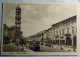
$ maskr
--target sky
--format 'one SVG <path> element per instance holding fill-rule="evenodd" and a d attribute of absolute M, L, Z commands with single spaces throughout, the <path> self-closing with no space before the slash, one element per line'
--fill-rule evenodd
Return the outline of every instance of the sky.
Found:
<path fill-rule="evenodd" d="M 26 37 L 30 36 L 31 35 L 35 34 L 39 32 L 47 29 L 51 27 L 51 25 L 55 24 L 56 23 L 71 17 L 77 15 L 77 6 L 74 4 L 44 4 L 32 3 L 34 4 L 28 3 L 4 3 L 3 6 L 3 24 L 6 24 L 8 27 L 16 25 L 15 24 L 15 15 L 16 17 L 15 12 L 17 10 L 15 10 L 18 5 L 19 4 L 21 8 L 21 31 L 23 32 L 23 36 Z"/>

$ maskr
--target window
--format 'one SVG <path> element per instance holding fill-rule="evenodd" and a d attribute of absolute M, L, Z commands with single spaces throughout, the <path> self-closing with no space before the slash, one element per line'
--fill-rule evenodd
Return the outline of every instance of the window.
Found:
<path fill-rule="evenodd" d="M 66 27 L 68 25 L 67 21 L 66 23 Z"/>
<path fill-rule="evenodd" d="M 67 28 L 67 34 L 69 34 L 69 28 Z"/>
<path fill-rule="evenodd" d="M 56 28 L 57 30 L 57 25 Z"/>
<path fill-rule="evenodd" d="M 58 29 L 56 32 L 57 36 L 58 34 Z"/>
<path fill-rule="evenodd" d="M 61 36 L 61 30 L 59 30 L 60 34 Z"/>
<path fill-rule="evenodd" d="M 70 24 L 70 19 L 69 21 L 69 26 Z"/>
<path fill-rule="evenodd" d="M 15 22 L 19 23 L 19 20 L 18 20 Z"/>
<path fill-rule="evenodd" d="M 62 29 L 62 35 L 64 35 L 64 29 Z"/>
<path fill-rule="evenodd" d="M 72 27 L 72 34 L 74 34 L 74 27 Z"/>
<path fill-rule="evenodd" d="M 76 34 L 77 32 L 77 27 L 76 29 Z"/>
<path fill-rule="evenodd" d="M 55 32 L 54 30 L 54 34 L 55 36 Z"/>
<path fill-rule="evenodd" d="M 20 25 L 17 25 L 18 28 Z"/>

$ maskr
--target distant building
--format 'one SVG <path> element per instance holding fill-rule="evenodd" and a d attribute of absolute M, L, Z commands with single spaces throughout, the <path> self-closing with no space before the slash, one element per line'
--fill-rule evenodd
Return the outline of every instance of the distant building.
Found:
<path fill-rule="evenodd" d="M 38 41 L 42 41 L 43 42 L 44 35 L 43 37 L 44 33 L 44 31 L 41 31 L 36 34 L 32 35 L 28 37 L 27 36 L 28 40 Z"/>
<path fill-rule="evenodd" d="M 4 43 L 9 43 L 10 38 L 9 33 L 9 28 L 5 23 L 3 26 L 3 43 L 6 44 Z"/>
<path fill-rule="evenodd" d="M 19 44 L 22 39 L 22 34 L 23 32 L 21 30 L 21 9 L 18 4 L 18 7 L 16 9 L 16 14 L 15 21 L 15 25 L 10 27 L 10 28 L 5 24 L 4 23 L 3 30 L 3 43 L 5 43 L 14 42 L 18 44 L 18 42 Z"/>
<path fill-rule="evenodd" d="M 10 30 L 10 42 L 14 42 L 15 38 L 15 26 L 11 26 L 9 32 Z"/>
<path fill-rule="evenodd" d="M 15 26 L 10 27 L 10 29 L 5 23 L 3 27 L 4 28 L 3 31 L 3 43 L 7 44 L 6 43 L 14 42 L 15 36 Z"/>

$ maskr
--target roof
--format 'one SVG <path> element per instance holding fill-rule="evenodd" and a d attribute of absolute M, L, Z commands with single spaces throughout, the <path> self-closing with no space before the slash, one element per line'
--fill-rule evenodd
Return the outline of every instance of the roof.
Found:
<path fill-rule="evenodd" d="M 76 19 L 76 15 L 74 16 L 73 16 L 64 20 L 63 20 L 52 25 L 51 26 L 58 24 L 65 21 L 70 20 L 74 18 Z"/>
<path fill-rule="evenodd" d="M 4 23 L 4 27 L 8 28 L 9 31 L 9 27 L 5 24 Z"/>

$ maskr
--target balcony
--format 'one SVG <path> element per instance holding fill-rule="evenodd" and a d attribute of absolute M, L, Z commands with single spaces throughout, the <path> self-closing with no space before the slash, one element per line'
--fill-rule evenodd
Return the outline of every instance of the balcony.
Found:
<path fill-rule="evenodd" d="M 71 34 L 65 34 L 65 36 L 71 36 Z"/>

